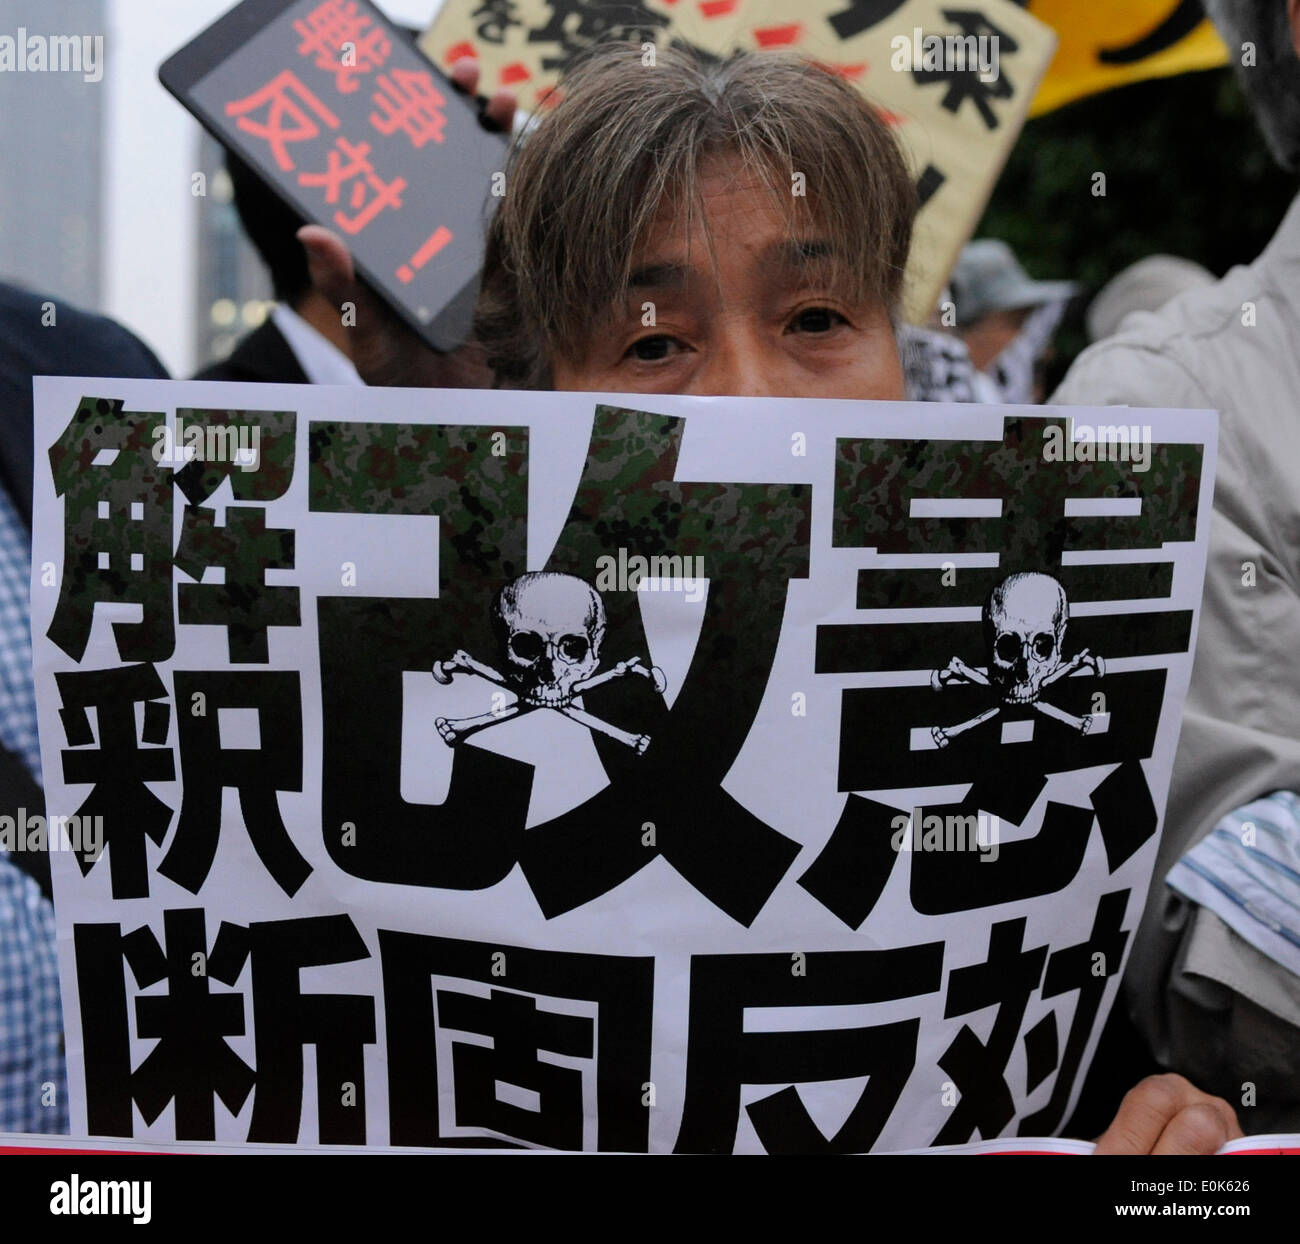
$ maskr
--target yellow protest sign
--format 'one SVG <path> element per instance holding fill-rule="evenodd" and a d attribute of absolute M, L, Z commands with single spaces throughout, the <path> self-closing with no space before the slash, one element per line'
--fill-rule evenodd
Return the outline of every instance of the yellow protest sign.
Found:
<path fill-rule="evenodd" d="M 1029 11 L 1057 31 L 1059 47 L 1031 108 L 1030 116 L 1041 115 L 1087 95 L 1142 80 L 1216 67 L 1227 63 L 1227 49 L 1204 14 L 1200 0 L 1090 0 L 1086 5 L 1074 0 L 1030 0 Z"/>
<path fill-rule="evenodd" d="M 822 64 L 855 85 L 894 125 L 910 157 L 922 203 L 916 226 L 907 279 L 905 313 L 914 323 L 927 320 L 961 247 L 969 239 L 1021 127 L 1055 48 L 1055 36 L 1048 26 L 1010 0 L 975 0 L 956 9 L 939 0 L 580 0 L 448 0 L 420 47 L 440 65 L 467 55 L 478 58 L 482 74 L 479 90 L 488 94 L 502 87 L 513 90 L 526 110 L 553 104 L 562 68 L 571 56 L 600 38 L 618 37 L 660 47 L 688 44 L 718 58 L 736 51 L 771 49 L 796 52 Z"/>

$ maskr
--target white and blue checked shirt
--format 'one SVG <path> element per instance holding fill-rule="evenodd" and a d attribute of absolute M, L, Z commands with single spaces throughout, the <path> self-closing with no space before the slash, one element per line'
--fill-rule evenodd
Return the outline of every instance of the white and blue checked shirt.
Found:
<path fill-rule="evenodd" d="M 69 1123 L 53 908 L 33 881 L 0 852 L 0 1132 L 68 1132 Z M 29 604 L 30 548 L 27 532 L 6 491 L 0 487 L 0 744 L 23 760 L 39 785 L 41 778 L 31 649 Z"/>
<path fill-rule="evenodd" d="M 66 1077 L 53 910 L 35 882 L 0 854 L 0 1132 L 66 1133 L 69 1126 Z"/>
<path fill-rule="evenodd" d="M 23 760 L 38 785 L 42 783 L 32 662 L 29 597 L 31 565 L 28 533 L 6 490 L 0 486 L 0 744 Z"/>

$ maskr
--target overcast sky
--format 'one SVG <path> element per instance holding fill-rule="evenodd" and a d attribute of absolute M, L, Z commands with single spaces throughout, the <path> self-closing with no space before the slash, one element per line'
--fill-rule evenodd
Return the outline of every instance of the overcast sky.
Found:
<path fill-rule="evenodd" d="M 235 4 L 230 0 L 110 0 L 106 37 L 107 145 L 104 228 L 104 311 L 141 335 L 154 348 L 173 376 L 186 376 L 195 369 L 193 318 L 196 202 L 191 193 L 191 177 L 197 166 L 198 124 L 157 82 L 157 67 L 174 51 Z M 380 7 L 392 18 L 423 29 L 428 24 L 442 0 L 381 0 Z M 30 29 L 44 33 L 44 24 L 34 17 Z"/>

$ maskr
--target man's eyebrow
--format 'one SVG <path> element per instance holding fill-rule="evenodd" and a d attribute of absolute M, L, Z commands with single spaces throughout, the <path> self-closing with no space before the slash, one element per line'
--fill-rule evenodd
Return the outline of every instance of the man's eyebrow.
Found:
<path fill-rule="evenodd" d="M 689 270 L 685 264 L 676 262 L 664 262 L 642 266 L 631 271 L 628 283 L 629 287 L 638 289 L 651 288 L 682 287 L 688 282 Z"/>
<path fill-rule="evenodd" d="M 763 266 L 824 272 L 833 264 L 836 248 L 832 242 L 815 239 L 806 240 L 783 239 L 765 247 L 758 259 Z M 685 262 L 665 261 L 641 266 L 631 271 L 627 288 L 641 290 L 645 289 L 684 288 L 689 282 L 692 270 Z"/>
<path fill-rule="evenodd" d="M 796 268 L 821 267 L 834 259 L 836 248 L 832 242 L 814 239 L 807 240 L 785 239 L 772 244 L 764 250 L 762 257 L 764 264 L 778 264 L 783 266 Z"/>

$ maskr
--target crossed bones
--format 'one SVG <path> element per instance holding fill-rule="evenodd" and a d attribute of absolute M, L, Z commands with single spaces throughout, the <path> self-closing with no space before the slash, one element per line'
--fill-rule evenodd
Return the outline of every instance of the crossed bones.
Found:
<path fill-rule="evenodd" d="M 521 699 L 500 709 L 474 716 L 458 719 L 436 718 L 435 725 L 439 734 L 449 746 L 454 746 L 474 733 L 541 708 L 550 708 L 590 729 L 604 734 L 643 755 L 651 741 L 650 736 L 624 731 L 573 705 L 572 699 L 609 681 L 632 674 L 646 678 L 661 696 L 666 688 L 666 679 L 658 667 L 642 665 L 639 656 L 613 665 L 608 671 L 574 682 L 565 698 L 553 703 L 532 703 Z M 497 685 L 518 696 L 518 692 L 508 679 L 489 666 L 479 662 L 462 650 L 458 650 L 450 660 L 435 662 L 432 671 L 434 678 L 443 685 L 450 684 L 455 673 L 473 674 Z"/>
<path fill-rule="evenodd" d="M 1089 734 L 1095 721 L 1094 714 L 1076 716 L 1040 700 L 1038 696 L 1045 687 L 1082 668 L 1099 678 L 1104 676 L 1104 663 L 1102 657 L 1093 657 L 1086 648 L 1068 661 L 1060 664 L 1042 679 L 1038 691 L 1028 703 L 1038 712 L 1077 730 L 1083 735 Z M 945 668 L 932 671 L 930 681 L 932 688 L 937 691 L 956 683 L 973 683 L 984 686 L 991 686 L 986 667 L 971 667 L 954 655 Z M 934 726 L 929 732 L 939 748 L 947 747 L 951 738 L 992 719 L 1000 713 L 1002 706 L 994 706 L 966 721 L 950 727 Z"/>

